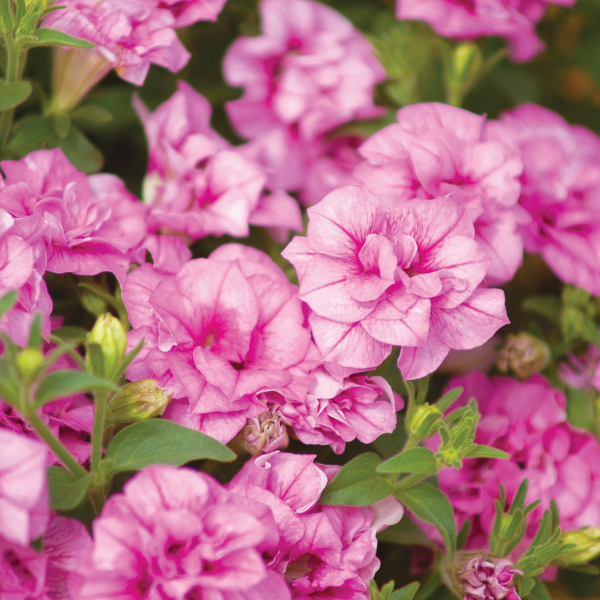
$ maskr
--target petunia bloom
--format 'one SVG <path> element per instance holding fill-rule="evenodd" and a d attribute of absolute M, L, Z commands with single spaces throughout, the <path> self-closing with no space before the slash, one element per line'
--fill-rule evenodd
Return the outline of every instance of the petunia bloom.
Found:
<path fill-rule="evenodd" d="M 461 588 L 464 600 L 477 600 L 481 599 L 490 600 L 521 600 L 515 588 L 515 575 L 523 575 L 522 571 L 515 567 L 509 559 L 488 556 L 484 553 L 480 553 L 470 558 L 456 575 Z"/>
<path fill-rule="evenodd" d="M 328 480 L 337 472 L 338 468 L 315 464 L 313 455 L 299 455 L 275 452 L 250 460 L 228 486 L 232 491 L 267 504 L 272 511 L 282 536 L 278 552 L 270 566 L 274 571 L 282 573 L 290 588 L 294 599 L 351 598 L 357 600 L 369 600 L 369 581 L 379 567 L 379 561 L 376 557 L 376 532 L 386 526 L 399 521 L 403 513 L 401 504 L 392 497 L 372 507 L 335 507 L 318 505 L 318 499 Z"/>
<path fill-rule="evenodd" d="M 398 19 L 420 20 L 428 22 L 436 32 L 444 36 L 459 39 L 472 39 L 482 36 L 502 36 L 509 41 L 511 58 L 519 62 L 531 60 L 535 55 L 544 48 L 544 44 L 536 36 L 535 25 L 543 16 L 549 3 L 568 7 L 573 6 L 576 0 L 401 0 L 397 0 L 396 11 Z"/>
<path fill-rule="evenodd" d="M 295 189 L 305 184 L 307 160 L 318 137 L 336 127 L 351 120 L 379 116 L 383 110 L 374 106 L 372 98 L 375 84 L 383 80 L 385 74 L 366 39 L 341 15 L 327 6 L 311 0 L 289 0 L 284 3 L 277 0 L 263 0 L 260 5 L 263 36 L 243 37 L 236 40 L 227 53 L 224 63 L 224 75 L 229 85 L 245 87 L 244 97 L 227 104 L 228 113 L 237 131 L 252 142 L 254 158 L 274 171 L 271 186 L 282 189 Z"/>
<path fill-rule="evenodd" d="M 104 271 L 112 272 L 123 282 L 130 263 L 129 250 L 136 246 L 146 234 L 145 207 L 128 193 L 120 180 L 110 175 L 97 175 L 89 177 L 75 169 L 59 149 L 35 151 L 19 161 L 4 161 L 0 164 L 7 178 L 0 184 L 0 207 L 18 219 L 34 215 L 41 217 L 45 226 L 43 233 L 47 255 L 47 270 L 56 273 L 69 272 L 82 275 L 94 275 Z"/>
<path fill-rule="evenodd" d="M 398 123 L 390 125 L 372 136 L 358 150 L 367 160 L 358 165 L 354 174 L 357 181 L 377 197 L 391 204 L 404 202 L 419 198 L 427 199 L 445 197 L 453 198 L 464 206 L 475 227 L 476 239 L 485 249 L 492 260 L 488 268 L 487 278 L 490 284 L 501 284 L 511 279 L 522 260 L 523 249 L 513 209 L 519 199 L 522 164 L 518 152 L 501 141 L 487 141 L 482 138 L 485 118 L 462 109 L 438 103 L 424 103 L 403 108 L 398 113 Z"/>
<path fill-rule="evenodd" d="M 159 8 L 168 8 L 175 18 L 175 27 L 189 26 L 196 22 L 203 20 L 215 21 L 225 4 L 226 0 L 159 0 L 158 3 Z"/>
<path fill-rule="evenodd" d="M 227 443 L 245 426 L 246 420 L 262 414 L 267 408 L 257 395 L 262 391 L 294 387 L 295 368 L 307 374 L 301 366 L 311 346 L 310 332 L 304 323 L 304 316 L 296 287 L 289 283 L 282 271 L 261 251 L 230 243 L 220 247 L 207 259 L 196 259 L 187 263 L 174 275 L 157 270 L 150 265 L 139 267 L 129 275 L 123 295 L 134 329 L 129 334 L 129 343 L 135 345 L 142 336 L 146 339 L 146 346 L 128 369 L 130 380 L 155 379 L 175 395 L 164 416 L 213 436 Z"/>
<path fill-rule="evenodd" d="M 144 200 L 149 206 L 148 228 L 152 233 L 161 230 L 180 232 L 194 240 L 210 234 L 239 236 L 248 236 L 250 223 L 269 227 L 302 228 L 300 211 L 294 199 L 281 192 L 266 196 L 263 189 L 267 180 L 267 173 L 264 168 L 245 157 L 244 153 L 231 146 L 210 128 L 211 107 L 208 101 L 181 80 L 176 93 L 151 114 L 138 98 L 133 102 L 143 122 L 149 142 L 150 160 L 144 187 Z"/>
<path fill-rule="evenodd" d="M 393 346 L 402 346 L 398 364 L 405 379 L 420 378 L 434 371 L 451 349 L 470 349 L 483 344 L 507 321 L 502 290 L 481 288 L 490 260 L 484 250 L 474 239 L 473 227 L 463 207 L 451 200 L 417 200 L 391 207 L 357 186 L 333 191 L 318 204 L 308 209 L 309 223 L 306 238 L 295 237 L 282 254 L 295 266 L 300 282 L 299 297 L 311 307 L 309 319 L 315 341 L 325 360 L 356 369 L 369 369 L 378 366 L 389 354 Z"/>
<path fill-rule="evenodd" d="M 145 469 L 126 484 L 123 493 L 111 496 L 94 524 L 94 543 L 81 570 L 84 579 L 79 596 L 81 600 L 104 599 L 108 597 L 133 600 L 158 597 L 227 600 L 285 600 L 291 597 L 281 576 L 267 570 L 262 553 L 277 549 L 279 534 L 270 509 L 264 504 L 228 491 L 205 473 L 156 464 Z"/>
<path fill-rule="evenodd" d="M 504 114 L 498 121 L 487 122 L 484 138 L 504 142 L 520 153 L 524 167 L 521 179 L 522 190 L 519 202 L 520 209 L 519 220 L 525 248 L 529 252 L 539 252 L 550 267 L 562 281 L 582 287 L 596 295 L 600 294 L 600 168 L 597 159 L 600 148 L 600 137 L 584 127 L 568 125 L 557 113 L 533 104 L 526 104 Z"/>

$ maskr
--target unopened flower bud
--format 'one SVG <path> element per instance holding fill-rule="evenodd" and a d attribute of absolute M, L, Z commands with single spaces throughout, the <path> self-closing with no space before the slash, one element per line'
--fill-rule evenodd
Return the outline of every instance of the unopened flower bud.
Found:
<path fill-rule="evenodd" d="M 99 344 L 102 350 L 104 361 L 104 373 L 96 373 L 110 378 L 114 375 L 118 367 L 123 360 L 126 349 L 126 333 L 119 319 L 108 313 L 106 313 L 98 318 L 88 337 L 88 342 Z M 89 354 L 86 358 L 88 362 L 88 368 L 91 368 L 91 358 Z"/>
<path fill-rule="evenodd" d="M 525 332 L 521 332 L 516 335 L 508 335 L 505 346 L 501 351 L 498 357 L 497 364 L 498 369 L 504 373 L 511 371 L 515 373 L 519 378 L 525 379 L 543 370 L 550 360 L 550 351 L 548 347 L 544 342 Z"/>
<path fill-rule="evenodd" d="M 509 559 L 481 552 L 476 553 L 458 552 L 452 565 L 446 561 L 442 569 L 442 575 L 445 583 L 453 590 L 456 595 L 465 600 L 477 600 L 481 599 L 492 600 L 521 600 L 515 588 L 515 575 L 523 575 L 521 571 L 515 567 Z"/>
<path fill-rule="evenodd" d="M 162 415 L 174 394 L 159 387 L 155 380 L 141 380 L 127 384 L 113 397 L 108 406 L 107 419 L 113 424 L 123 424 L 136 422 Z"/>
<path fill-rule="evenodd" d="M 562 566 L 570 566 L 581 565 L 586 563 L 600 555 L 600 527 L 585 527 L 578 530 L 564 532 L 558 539 L 565 544 L 576 544 L 576 548 L 561 557 L 558 562 Z"/>
<path fill-rule="evenodd" d="M 289 439 L 286 426 L 290 423 L 275 410 L 271 409 L 254 418 L 248 419 L 246 424 L 242 430 L 230 444 L 235 451 L 248 453 L 254 456 L 284 448 L 289 444 Z"/>
<path fill-rule="evenodd" d="M 18 370 L 21 376 L 25 381 L 30 382 L 35 378 L 39 369 L 44 361 L 44 357 L 38 349 L 34 348 L 26 348 L 19 353 L 16 358 L 16 362 Z"/>
<path fill-rule="evenodd" d="M 442 416 L 442 412 L 435 406 L 424 403 L 416 408 L 407 425 L 409 434 L 419 439 L 425 439 L 435 434 L 439 427 L 439 421 Z"/>

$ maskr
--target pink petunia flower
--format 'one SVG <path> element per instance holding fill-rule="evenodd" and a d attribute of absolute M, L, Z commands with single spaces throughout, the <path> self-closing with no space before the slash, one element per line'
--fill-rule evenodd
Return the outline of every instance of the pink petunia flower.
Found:
<path fill-rule="evenodd" d="M 224 76 L 230 85 L 245 87 L 244 97 L 227 104 L 228 113 L 234 125 L 241 135 L 252 141 L 254 158 L 274 171 L 270 185 L 282 189 L 293 189 L 304 186 L 307 154 L 312 154 L 312 146 L 320 135 L 348 121 L 381 115 L 382 111 L 373 105 L 372 97 L 375 84 L 383 80 L 385 74 L 366 39 L 341 15 L 325 5 L 309 0 L 292 0 L 282 3 L 277 0 L 263 0 L 260 5 L 263 35 L 251 38 L 243 37 L 235 41 L 224 58 Z"/>
<path fill-rule="evenodd" d="M 267 180 L 266 171 L 220 137 L 210 126 L 211 107 L 207 100 L 181 80 L 178 91 L 151 115 L 138 98 L 133 102 L 144 124 L 148 139 L 150 154 L 149 168 L 144 187 L 144 196 L 150 210 L 148 224 L 150 231 L 166 230 L 184 233 L 192 240 L 211 234 L 240 236 L 248 236 L 250 223 L 263 226 L 302 229 L 301 214 L 296 202 L 287 194 L 280 192 L 266 196 L 263 189 Z"/>
<path fill-rule="evenodd" d="M 176 72 L 184 67 L 190 56 L 178 39 L 174 29 L 177 25 L 171 7 L 161 6 L 158 0 L 65 0 L 63 9 L 50 13 L 44 20 L 44 27 L 58 30 L 73 36 L 88 40 L 96 45 L 92 50 L 62 50 L 62 59 L 70 63 L 61 69 L 68 77 L 70 68 L 80 75 L 81 80 L 72 79 L 72 87 L 86 87 L 91 77 L 95 80 L 92 85 L 114 68 L 123 79 L 137 85 L 143 84 L 151 63 L 155 64 Z M 82 59 L 89 69 L 89 61 L 97 61 L 96 68 L 85 74 L 76 64 Z M 61 91 L 61 93 L 76 93 L 75 89 Z"/>
<path fill-rule="evenodd" d="M 46 448 L 40 443 L 13 432 L 0 429 L 0 539 L 25 547 L 32 541 L 40 537 L 45 530 L 49 516 L 49 502 L 46 477 L 47 455 Z"/>
<path fill-rule="evenodd" d="M 454 508 L 459 527 L 467 516 L 474 522 L 468 547 L 484 548 L 494 520 L 493 500 L 499 496 L 500 484 L 504 485 L 510 502 L 521 481 L 527 477 L 530 483 L 526 502 L 541 500 L 541 505 L 531 514 L 524 544 L 531 540 L 536 530 L 536 522 L 543 510 L 549 509 L 551 499 L 557 502 L 561 518 L 560 526 L 564 531 L 586 526 L 600 526 L 600 446 L 592 433 L 572 427 L 566 419 L 564 394 L 552 388 L 546 379 L 537 375 L 523 382 L 506 377 L 486 378 L 481 372 L 452 380 L 449 387 L 464 386 L 463 398 L 476 397 L 482 415 L 475 442 L 493 446 L 509 453 L 509 460 L 466 460 L 461 470 L 445 469 L 439 475 L 440 487 L 447 495 Z"/>
<path fill-rule="evenodd" d="M 43 234 L 47 249 L 47 270 L 56 273 L 70 272 L 83 275 L 93 275 L 105 271 L 112 272 L 123 282 L 130 263 L 129 250 L 136 246 L 146 234 L 145 207 L 128 193 L 120 180 L 110 175 L 97 175 L 89 177 L 77 171 L 59 150 L 41 150 L 32 153 L 19 161 L 5 161 L 1 162 L 6 178 L 0 185 L 0 207 L 18 219 L 34 215 L 41 217 L 45 226 Z"/>
<path fill-rule="evenodd" d="M 79 596 L 81 600 L 103 599 L 110 597 L 125 599 L 141 599 L 158 597 L 227 600 L 285 600 L 291 597 L 282 576 L 267 570 L 262 553 L 275 550 L 279 541 L 279 534 L 270 509 L 264 504 L 228 491 L 206 474 L 191 470 L 159 465 L 146 468 L 125 485 L 123 493 L 111 496 L 98 519 L 94 523 L 94 544 L 81 571 L 84 579 Z"/>
<path fill-rule="evenodd" d="M 340 468 L 314 464 L 314 455 L 299 455 L 276 452 L 250 460 L 228 486 L 232 491 L 267 504 L 271 509 L 282 537 L 277 554 L 269 567 L 283 574 L 291 589 L 293 599 L 349 598 L 360 600 L 369 598 L 369 581 L 379 567 L 379 561 L 376 557 L 376 532 L 386 526 L 399 521 L 403 513 L 401 504 L 393 498 L 386 499 L 373 507 L 334 507 L 318 505 L 317 500 L 328 481 Z"/>
<path fill-rule="evenodd" d="M 462 109 L 435 103 L 425 103 L 403 108 L 398 113 L 398 123 L 388 126 L 368 139 L 358 150 L 367 160 L 355 169 L 355 178 L 373 194 L 391 204 L 400 203 L 418 198 L 426 199 L 450 197 L 462 203 L 475 226 L 476 238 L 492 259 L 487 276 L 490 284 L 499 284 L 510 280 L 522 261 L 523 248 L 513 211 L 519 197 L 522 165 L 518 152 L 500 141 L 484 141 L 483 136 L 484 118 Z"/>
<path fill-rule="evenodd" d="M 147 345 L 129 368 L 128 377 L 132 380 L 152 378 L 175 394 L 164 416 L 208 434 L 225 443 L 231 440 L 246 424 L 246 420 L 264 413 L 267 406 L 256 396 L 259 392 L 293 387 L 296 367 L 308 374 L 301 366 L 308 353 L 311 342 L 296 287 L 291 284 L 279 268 L 263 253 L 248 247 L 232 244 L 219 247 L 208 259 L 196 259 L 187 263 L 174 275 L 156 270 L 150 265 L 141 266 L 129 275 L 123 294 L 133 328 L 128 342 L 135 345 L 143 336 Z"/>
<path fill-rule="evenodd" d="M 50 316 L 52 309 L 52 302 L 43 278 L 46 268 L 46 251 L 43 239 L 45 228 L 44 220 L 38 215 L 15 219 L 6 211 L 0 209 L 0 297 L 13 290 L 18 290 L 17 304 L 0 319 L 0 330 L 9 335 L 14 342 L 22 346 L 27 346 L 29 333 L 34 314 L 39 311 L 42 315 L 41 332 L 46 336 L 50 330 Z"/>
<path fill-rule="evenodd" d="M 310 372 L 317 380 L 303 399 L 286 398 L 278 411 L 287 421 L 298 438 L 306 444 L 330 445 L 336 454 L 343 453 L 346 443 L 356 439 L 367 444 L 372 442 L 383 433 L 392 433 L 396 426 L 396 412 L 403 407 L 403 401 L 382 377 L 371 377 L 345 373 L 335 376 L 329 371 L 326 364 Z"/>
<path fill-rule="evenodd" d="M 438 34 L 457 39 L 474 39 L 481 36 L 502 36 L 509 41 L 511 59 L 521 62 L 530 60 L 544 48 L 544 44 L 536 37 L 535 25 L 543 16 L 548 4 L 556 4 L 568 7 L 573 6 L 574 0 L 397 0 L 396 11 L 398 19 L 419 20 L 428 22 Z"/>
<path fill-rule="evenodd" d="M 398 363 L 405 379 L 420 378 L 434 371 L 451 349 L 470 349 L 483 344 L 507 321 L 502 291 L 480 287 L 490 260 L 483 249 L 474 239 L 473 227 L 463 208 L 449 199 L 418 201 L 389 206 L 359 187 L 347 187 L 332 192 L 318 204 L 308 209 L 309 223 L 306 238 L 295 237 L 282 254 L 295 266 L 300 282 L 300 297 L 312 310 L 309 319 L 315 341 L 325 360 L 358 369 L 369 369 L 378 366 L 389 354 L 393 346 L 403 346 Z"/>
<path fill-rule="evenodd" d="M 486 123 L 485 138 L 505 142 L 520 153 L 524 166 L 521 182 L 522 190 L 519 202 L 521 209 L 519 220 L 525 248 L 529 252 L 540 252 L 547 263 L 561 280 L 584 288 L 596 295 L 600 294 L 600 168 L 597 159 L 600 148 L 600 138 L 584 127 L 568 125 L 558 114 L 534 104 L 525 104 L 503 115 L 499 121 Z"/>

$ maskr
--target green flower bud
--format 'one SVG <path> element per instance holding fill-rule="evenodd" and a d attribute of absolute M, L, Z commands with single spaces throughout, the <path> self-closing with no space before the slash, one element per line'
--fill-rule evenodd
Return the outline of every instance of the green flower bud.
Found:
<path fill-rule="evenodd" d="M 560 557 L 557 563 L 562 566 L 570 566 L 581 565 L 587 563 L 600 555 L 600 527 L 585 527 L 578 530 L 564 532 L 558 539 L 565 544 L 576 544 L 576 548 L 564 555 Z"/>
<path fill-rule="evenodd" d="M 124 358 L 126 347 L 126 333 L 119 319 L 108 313 L 106 313 L 98 318 L 88 337 L 88 342 L 98 344 L 101 348 L 104 361 L 104 366 L 103 373 L 95 373 L 109 378 L 113 377 Z M 91 371 L 91 358 L 88 352 L 86 359 L 88 367 Z"/>
<path fill-rule="evenodd" d="M 425 439 L 435 434 L 439 427 L 439 421 L 442 417 L 442 413 L 436 406 L 432 406 L 427 403 L 424 403 L 416 408 L 413 414 L 407 424 L 407 428 L 410 435 L 419 439 Z"/>
<path fill-rule="evenodd" d="M 16 358 L 16 362 L 18 370 L 22 378 L 27 382 L 33 381 L 38 373 L 38 371 L 44 360 L 42 353 L 37 348 L 26 348 L 20 352 Z"/>
<path fill-rule="evenodd" d="M 107 415 L 108 421 L 115 424 L 126 424 L 144 420 L 162 415 L 174 394 L 159 387 L 155 380 L 141 380 L 127 384 L 113 397 L 108 406 Z"/>
<path fill-rule="evenodd" d="M 506 344 L 498 356 L 497 365 L 498 369 L 504 373 L 512 371 L 520 378 L 525 379 L 543 370 L 550 360 L 550 351 L 547 345 L 540 340 L 525 332 L 521 332 L 517 335 L 507 335 Z"/>

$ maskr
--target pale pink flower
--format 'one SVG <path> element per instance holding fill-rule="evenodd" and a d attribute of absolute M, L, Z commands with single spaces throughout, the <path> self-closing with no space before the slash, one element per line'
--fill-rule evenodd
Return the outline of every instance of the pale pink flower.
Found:
<path fill-rule="evenodd" d="M 289 423 L 297 437 L 306 444 L 330 445 L 336 453 L 343 453 L 346 443 L 356 439 L 366 444 L 371 443 L 382 434 L 393 432 L 396 426 L 396 411 L 403 407 L 402 399 L 394 393 L 388 383 L 381 377 L 368 377 L 363 375 L 345 374 L 334 376 L 325 364 L 310 372 L 316 378 L 316 382 L 303 399 L 286 398 L 278 411 Z"/>
<path fill-rule="evenodd" d="M 403 512 L 400 503 L 393 498 L 387 499 L 372 507 L 334 507 L 318 505 L 317 501 L 328 480 L 333 477 L 340 468 L 314 464 L 314 455 L 297 455 L 276 452 L 250 460 L 228 486 L 232 491 L 263 502 L 271 508 L 282 537 L 277 554 L 270 565 L 272 569 L 283 574 L 291 589 L 293 599 L 350 598 L 357 600 L 369 600 L 369 581 L 379 567 L 379 561 L 376 557 L 376 532 L 385 526 L 399 521 Z"/>
<path fill-rule="evenodd" d="M 105 271 L 113 272 L 122 282 L 125 277 L 130 263 L 128 252 L 140 242 L 146 233 L 145 212 L 143 205 L 127 192 L 122 182 L 112 175 L 97 175 L 89 177 L 75 169 L 59 149 L 35 151 L 19 161 L 2 161 L 1 166 L 7 176 L 0 187 L 0 207 L 16 218 L 38 215 L 46 225 L 43 234 L 47 249 L 47 270 L 57 273 L 71 272 L 82 275 L 93 275 Z"/>
<path fill-rule="evenodd" d="M 245 87 L 245 94 L 241 99 L 228 103 L 227 109 L 234 125 L 241 135 L 258 143 L 266 166 L 278 166 L 281 152 L 292 153 L 291 167 L 294 172 L 303 160 L 304 144 L 310 144 L 321 134 L 350 120 L 378 116 L 382 111 L 374 106 L 372 100 L 374 85 L 385 78 L 384 70 L 372 54 L 372 48 L 363 36 L 341 15 L 325 5 L 308 0 L 289 0 L 284 3 L 277 0 L 263 0 L 260 6 L 263 35 L 251 38 L 245 36 L 235 41 L 225 57 L 224 66 L 225 78 L 230 85 Z M 301 181 L 282 172 L 281 179 L 277 179 L 276 188 L 293 189 Z M 269 143 L 259 141 L 265 135 L 269 137 Z"/>
<path fill-rule="evenodd" d="M 25 546 L 42 535 L 46 527 L 49 516 L 49 504 L 46 473 L 47 459 L 46 448 L 40 442 L 32 440 L 11 431 L 0 429 L 0 539 L 4 538 L 7 542 Z"/>
<path fill-rule="evenodd" d="M 490 260 L 483 249 L 474 239 L 473 227 L 463 208 L 451 199 L 416 201 L 396 205 L 385 204 L 360 187 L 347 187 L 332 192 L 318 204 L 308 209 L 309 221 L 307 238 L 295 237 L 282 254 L 295 266 L 300 282 L 300 296 L 312 309 L 309 319 L 315 341 L 325 360 L 358 369 L 369 369 L 378 366 L 389 354 L 393 346 L 403 346 L 398 363 L 405 379 L 420 378 L 434 371 L 451 349 L 470 349 L 483 344 L 507 321 L 502 290 L 480 288 Z"/>
<path fill-rule="evenodd" d="M 161 8 L 168 8 L 175 18 L 175 26 L 178 27 L 188 26 L 196 22 L 203 20 L 216 21 L 217 17 L 225 4 L 226 0 L 159 0 L 157 5 Z"/>
<path fill-rule="evenodd" d="M 98 519 L 94 521 L 94 544 L 81 571 L 85 579 L 78 598 L 103 600 L 107 598 L 138 599 L 161 597 L 207 600 L 272 600 L 289 598 L 289 592 L 281 576 L 267 570 L 262 553 L 277 549 L 279 536 L 271 511 L 266 505 L 228 491 L 206 474 L 190 470 L 158 465 L 146 468 L 125 485 L 123 493 L 111 496 Z"/>
<path fill-rule="evenodd" d="M 129 275 L 123 294 L 134 330 L 129 334 L 130 344 L 136 344 L 142 336 L 146 339 L 146 347 L 129 368 L 128 377 L 132 380 L 152 378 L 175 394 L 164 416 L 213 436 L 223 442 L 229 442 L 243 427 L 248 419 L 265 412 L 267 406 L 256 396 L 261 391 L 287 389 L 294 379 L 293 369 L 301 365 L 308 353 L 311 342 L 297 290 L 274 263 L 263 253 L 248 247 L 231 244 L 220 247 L 207 259 L 196 259 L 185 264 L 176 275 L 160 272 L 149 265 L 142 266 Z"/>
<path fill-rule="evenodd" d="M 486 378 L 481 372 L 451 380 L 449 387 L 461 386 L 465 388 L 461 402 L 471 397 L 476 397 L 482 417 L 478 425 L 476 442 L 493 446 L 509 453 L 509 460 L 465 460 L 461 470 L 445 469 L 439 475 L 440 487 L 447 495 L 454 508 L 459 527 L 467 516 L 473 520 L 473 529 L 468 547 L 484 547 L 494 519 L 493 500 L 499 496 L 500 484 L 504 485 L 510 502 L 520 483 L 525 478 L 530 479 L 527 503 L 540 499 L 542 504 L 531 514 L 525 540 L 531 540 L 536 530 L 536 521 L 553 499 L 557 502 L 561 518 L 560 526 L 564 531 L 586 526 L 600 526 L 600 446 L 592 433 L 574 428 L 567 422 L 564 393 L 552 388 L 546 379 L 537 375 L 523 382 L 506 377 Z"/>
<path fill-rule="evenodd" d="M 42 553 L 36 551 L 28 546 L 20 546 L 6 540 L 0 536 L 0 567 L 2 600 L 46 600 L 45 589 L 45 580 L 47 564 L 47 557 Z"/>
<path fill-rule="evenodd" d="M 483 36 L 503 36 L 509 41 L 511 58 L 516 61 L 527 61 L 544 48 L 544 44 L 536 36 L 535 25 L 543 16 L 548 4 L 556 4 L 569 7 L 574 5 L 575 0 L 397 0 L 396 11 L 398 19 L 419 20 L 428 22 L 436 32 L 444 36 L 459 39 L 473 39 Z"/>
<path fill-rule="evenodd" d="M 132 252 L 132 262 L 137 262 L 143 264 L 148 260 L 148 253 L 152 260 L 152 264 L 158 269 L 173 273 L 177 272 L 183 265 L 191 259 L 192 255 L 183 237 L 176 236 L 148 234 L 142 241 L 137 249 Z"/>
<path fill-rule="evenodd" d="M 503 115 L 499 121 L 487 123 L 485 131 L 486 139 L 503 141 L 521 153 L 524 169 L 521 179 L 522 189 L 520 200 L 520 231 L 523 237 L 525 249 L 529 252 L 540 252 L 547 263 L 561 280 L 584 288 L 596 295 L 600 294 L 600 166 L 597 159 L 600 148 L 600 138 L 584 127 L 568 125 L 559 115 L 537 105 L 525 104 Z"/>
<path fill-rule="evenodd" d="M 137 85 L 142 85 L 145 79 L 151 63 L 164 67 L 176 73 L 185 66 L 190 56 L 178 39 L 174 29 L 177 25 L 175 17 L 169 8 L 160 7 L 157 0 L 65 0 L 62 4 L 66 8 L 50 13 L 44 20 L 44 27 L 60 30 L 70 35 L 90 41 L 96 45 L 94 49 L 82 51 L 90 56 L 96 56 L 102 61 L 97 76 L 99 81 L 113 67 L 123 79 Z M 75 51 L 77 56 L 82 56 L 81 51 Z M 90 75 L 81 73 L 84 78 Z"/>
<path fill-rule="evenodd" d="M 422 198 L 429 199 L 449 196 L 462 203 L 475 226 L 476 238 L 492 259 L 488 272 L 488 281 L 493 284 L 499 284 L 511 279 L 522 260 L 523 249 L 513 210 L 518 200 L 521 187 L 518 179 L 522 171 L 522 164 L 518 152 L 499 141 L 486 141 L 482 138 L 485 118 L 456 107 L 434 103 L 427 103 L 404 107 L 398 113 L 398 123 L 388 126 L 368 139 L 358 151 L 367 159 L 355 169 L 355 178 L 373 194 L 391 204 Z"/>
<path fill-rule="evenodd" d="M 522 571 L 516 568 L 511 561 L 505 558 L 497 559 L 488 558 L 484 553 L 480 553 L 469 560 L 456 575 L 464 593 L 464 600 L 521 600 L 515 589 L 515 575 L 523 575 Z"/>
<path fill-rule="evenodd" d="M 52 309 L 52 302 L 43 278 L 46 268 L 46 251 L 43 239 L 45 225 L 41 216 L 32 216 L 15 219 L 7 212 L 0 209 L 0 297 L 12 290 L 18 290 L 17 304 L 0 319 L 0 329 L 9 335 L 14 342 L 22 346 L 27 346 L 33 316 L 37 312 L 42 313 L 42 334 L 47 335 L 50 330 L 50 316 Z"/>
<path fill-rule="evenodd" d="M 178 91 L 152 114 L 137 98 L 134 104 L 143 122 L 149 142 L 150 160 L 144 187 L 144 196 L 150 210 L 148 225 L 151 232 L 162 230 L 182 232 L 194 240 L 210 234 L 222 235 L 248 236 L 250 223 L 269 227 L 302 230 L 301 214 L 295 200 L 280 191 L 265 197 L 263 191 L 268 175 L 264 168 L 246 157 L 244 153 L 231 146 L 210 128 L 211 106 L 204 98 L 184 82 L 180 81 Z"/>

